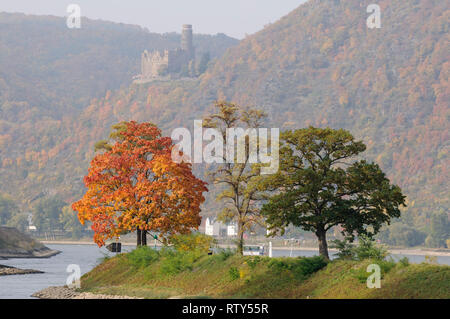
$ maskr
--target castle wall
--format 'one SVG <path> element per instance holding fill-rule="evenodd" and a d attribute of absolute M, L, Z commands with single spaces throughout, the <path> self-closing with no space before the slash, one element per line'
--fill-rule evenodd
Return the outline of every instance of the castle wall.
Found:
<path fill-rule="evenodd" d="M 169 64 L 169 54 L 166 50 L 163 55 L 158 51 L 150 53 L 144 51 L 141 58 L 141 72 L 142 78 L 147 79 L 155 78 L 159 76 L 160 72 L 163 68 L 167 68 Z"/>
<path fill-rule="evenodd" d="M 179 73 L 183 71 L 183 69 L 188 67 L 191 60 L 189 53 L 183 50 L 179 49 L 175 50 L 173 50 L 169 51 L 169 69 L 168 67 L 169 73 Z"/>
<path fill-rule="evenodd" d="M 150 53 L 146 50 L 141 54 L 141 73 L 140 78 L 144 80 L 148 80 L 157 78 L 161 76 L 161 71 L 165 69 L 170 74 L 179 74 L 190 71 L 189 70 L 190 63 L 195 59 L 195 53 L 193 45 L 193 40 L 192 25 L 184 25 L 182 33 L 181 48 L 174 50 L 167 50 L 163 53 L 157 51 Z"/>

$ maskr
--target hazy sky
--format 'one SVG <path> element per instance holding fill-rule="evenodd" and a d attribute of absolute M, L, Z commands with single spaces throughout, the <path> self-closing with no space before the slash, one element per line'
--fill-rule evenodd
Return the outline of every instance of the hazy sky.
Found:
<path fill-rule="evenodd" d="M 223 33 L 241 39 L 247 34 L 251 34 L 263 28 L 266 24 L 274 22 L 300 5 L 304 0 L 176 0 L 43 0 L 0 0 L 0 11 L 13 12 L 21 12 L 29 14 L 47 14 L 59 16 L 67 16 L 66 9 L 69 4 L 78 4 L 81 8 L 81 15 L 94 19 L 99 19 L 140 25 L 146 27 L 152 32 L 162 33 L 175 31 L 180 32 L 182 24 L 194 24 L 194 33 L 203 33 L 210 34 Z"/>

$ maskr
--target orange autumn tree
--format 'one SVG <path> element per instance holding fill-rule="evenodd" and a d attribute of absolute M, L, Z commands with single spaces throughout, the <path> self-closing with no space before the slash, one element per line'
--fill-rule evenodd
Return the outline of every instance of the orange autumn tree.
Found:
<path fill-rule="evenodd" d="M 205 200 L 202 194 L 207 191 L 206 183 L 194 176 L 189 163 L 176 163 L 172 161 L 171 154 L 174 146 L 172 140 L 168 137 L 162 137 L 160 129 L 150 123 L 139 123 L 132 121 L 112 126 L 115 130 L 110 136 L 114 142 L 113 146 L 106 141 L 97 142 L 96 148 L 105 151 L 96 155 L 92 161 L 88 174 L 84 179 L 85 184 L 88 189 L 83 198 L 72 205 L 73 210 L 78 212 L 78 218 L 83 225 L 87 219 L 92 222 L 92 228 L 95 232 L 94 239 L 98 246 L 103 246 L 106 240 L 117 237 L 121 234 L 137 230 L 137 246 L 146 245 L 146 236 L 149 231 L 158 232 L 164 240 L 178 233 L 184 234 L 199 226 L 201 221 L 200 212 L 200 206 Z"/>

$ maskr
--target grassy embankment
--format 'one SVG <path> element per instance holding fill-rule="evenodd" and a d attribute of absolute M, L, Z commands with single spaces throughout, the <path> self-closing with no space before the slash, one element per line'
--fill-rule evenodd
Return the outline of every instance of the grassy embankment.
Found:
<path fill-rule="evenodd" d="M 167 253 L 159 254 L 148 249 L 120 255 L 106 260 L 90 272 L 82 276 L 82 290 L 97 293 L 124 295 L 151 298 L 333 298 L 450 298 L 450 267 L 441 265 L 397 263 L 386 261 L 363 261 L 339 260 L 331 262 L 327 265 L 318 257 L 308 258 L 289 258 L 243 257 L 223 253 L 212 256 L 196 256 L 192 254 Z M 382 270 L 381 289 L 368 289 L 365 280 L 370 274 L 365 271 L 370 263 L 378 263 Z"/>

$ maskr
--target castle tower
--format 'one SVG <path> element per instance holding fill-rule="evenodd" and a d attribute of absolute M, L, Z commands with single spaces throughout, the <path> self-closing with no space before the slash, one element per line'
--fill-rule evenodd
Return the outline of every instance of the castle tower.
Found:
<path fill-rule="evenodd" d="M 193 32 L 192 25 L 185 24 L 183 27 L 182 33 L 181 46 L 182 50 L 188 52 L 190 58 L 193 59 L 194 57 L 193 35 Z"/>

